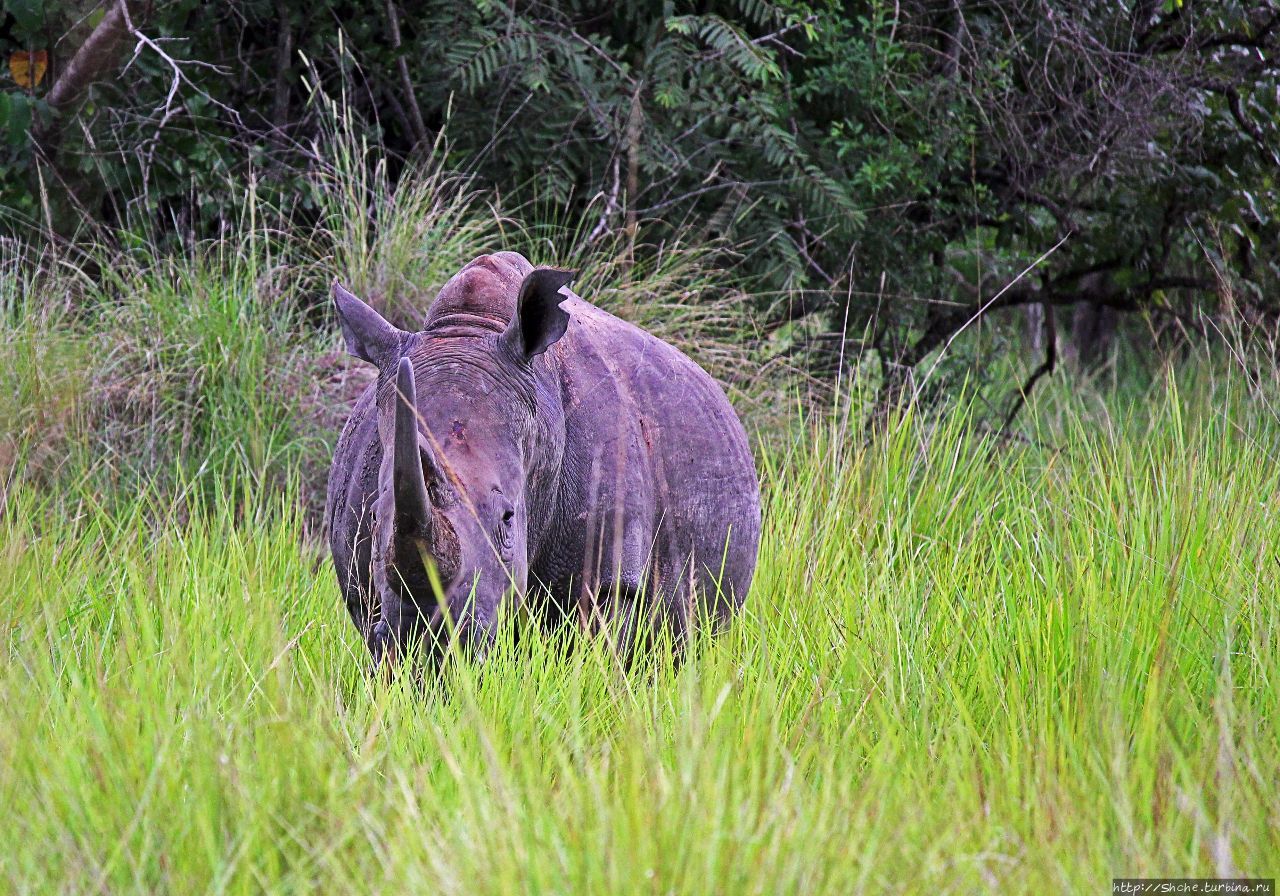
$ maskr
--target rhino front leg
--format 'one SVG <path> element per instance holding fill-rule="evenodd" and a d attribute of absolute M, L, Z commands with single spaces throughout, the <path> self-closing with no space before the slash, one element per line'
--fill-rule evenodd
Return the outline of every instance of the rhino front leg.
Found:
<path fill-rule="evenodd" d="M 403 609 L 395 609 L 388 612 L 390 602 L 385 600 L 382 603 L 382 614 L 377 624 L 370 631 L 368 643 L 375 671 L 381 668 L 389 669 L 397 665 L 402 653 L 402 646 L 405 639 Z"/>
<path fill-rule="evenodd" d="M 391 576 L 399 575 L 388 565 L 388 553 L 385 533 L 377 529 L 381 537 L 375 545 L 371 575 L 373 596 L 378 608 L 377 621 L 369 630 L 368 644 L 373 660 L 374 669 L 394 667 L 401 659 L 417 625 L 417 608 L 404 599 L 391 582 Z"/>

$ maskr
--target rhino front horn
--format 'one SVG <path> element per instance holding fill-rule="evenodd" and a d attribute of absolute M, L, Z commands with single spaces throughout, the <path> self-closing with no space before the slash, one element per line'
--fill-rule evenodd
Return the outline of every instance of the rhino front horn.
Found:
<path fill-rule="evenodd" d="M 432 518 L 432 511 L 428 498 L 423 463 L 423 448 L 419 442 L 418 416 L 416 398 L 416 382 L 412 364 L 408 358 L 402 357 L 398 365 L 396 383 L 397 392 L 393 440 L 393 485 L 397 532 L 404 535 L 427 536 Z"/>

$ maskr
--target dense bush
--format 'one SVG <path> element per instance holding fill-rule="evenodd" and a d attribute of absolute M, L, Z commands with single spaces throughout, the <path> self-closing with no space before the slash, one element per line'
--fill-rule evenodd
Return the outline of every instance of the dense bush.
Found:
<path fill-rule="evenodd" d="M 326 155 L 315 89 L 343 98 L 372 143 L 388 147 L 388 165 L 377 176 L 398 180 L 405 161 L 444 145 L 449 168 L 476 176 L 513 202 L 535 202 L 536 216 L 581 223 L 587 242 L 618 240 L 633 257 L 672 238 L 726 248 L 720 264 L 749 279 L 757 320 L 782 351 L 799 352 L 819 371 L 834 371 L 840 358 L 870 357 L 886 387 L 902 389 L 917 365 L 972 321 L 1011 305 L 1078 305 L 1148 312 L 1190 334 L 1205 329 L 1204 314 L 1270 327 L 1277 311 L 1277 70 L 1280 12 L 1273 2 L 1155 0 L 968 3 L 729 0 L 709 3 L 494 2 L 359 5 L 331 0 L 236 0 L 230 3 L 7 0 L 0 36 L 12 54 L 47 52 L 50 70 L 40 83 L 13 81 L 0 99 L 9 115 L 0 179 L 8 226 L 46 225 L 67 237 L 104 222 L 181 243 L 219 234 L 237 220 L 245 186 L 307 222 L 326 214 L 302 181 Z M 1054 346 L 1053 314 L 1041 314 L 1043 343 Z"/>

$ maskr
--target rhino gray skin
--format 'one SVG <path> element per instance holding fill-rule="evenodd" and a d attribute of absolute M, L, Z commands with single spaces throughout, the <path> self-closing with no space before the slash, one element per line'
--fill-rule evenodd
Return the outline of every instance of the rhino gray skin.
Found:
<path fill-rule="evenodd" d="M 567 289 L 572 273 L 533 266 L 516 252 L 477 257 L 441 289 L 419 333 L 400 331 L 335 281 L 333 294 L 348 351 L 378 366 L 378 380 L 360 398 L 339 439 L 329 481 L 326 517 L 332 555 L 347 608 L 376 659 L 394 658 L 404 642 L 451 630 L 481 656 L 491 641 L 503 601 L 541 595 L 539 607 L 548 623 L 575 616 L 591 628 L 603 623 L 625 639 L 642 616 L 682 639 L 699 616 L 723 623 L 747 596 L 757 558 L 760 524 L 759 488 L 746 434 L 720 388 L 701 368 L 672 346 L 588 303 Z M 436 568 L 435 588 L 427 560 Z"/>

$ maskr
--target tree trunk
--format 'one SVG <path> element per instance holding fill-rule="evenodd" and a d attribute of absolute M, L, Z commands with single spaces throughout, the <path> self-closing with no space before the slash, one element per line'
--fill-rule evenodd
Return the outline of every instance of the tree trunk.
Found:
<path fill-rule="evenodd" d="M 1071 336 L 1064 348 L 1064 355 L 1080 370 L 1092 370 L 1103 364 L 1110 353 L 1113 345 L 1116 328 L 1116 311 L 1104 305 L 1081 301 L 1075 305 L 1072 313 Z"/>

